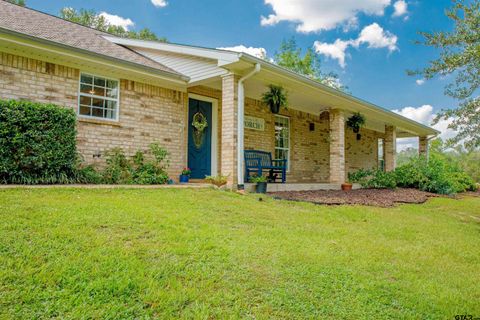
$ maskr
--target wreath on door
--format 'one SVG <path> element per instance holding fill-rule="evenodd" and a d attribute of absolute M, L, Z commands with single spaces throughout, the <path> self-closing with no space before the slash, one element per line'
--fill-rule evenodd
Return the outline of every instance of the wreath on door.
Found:
<path fill-rule="evenodd" d="M 197 149 L 200 149 L 203 143 L 205 134 L 205 130 L 208 126 L 208 123 L 206 118 L 205 115 L 200 112 L 198 112 L 193 116 L 192 127 L 194 128 L 193 133 L 193 141 Z"/>

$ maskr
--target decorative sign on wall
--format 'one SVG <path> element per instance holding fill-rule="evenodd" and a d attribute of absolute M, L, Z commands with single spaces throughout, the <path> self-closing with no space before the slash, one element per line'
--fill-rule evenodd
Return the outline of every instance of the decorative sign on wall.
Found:
<path fill-rule="evenodd" d="M 245 116 L 244 119 L 244 124 L 245 128 L 260 131 L 264 131 L 265 129 L 265 120 L 261 118 L 253 117 L 249 116 Z"/>

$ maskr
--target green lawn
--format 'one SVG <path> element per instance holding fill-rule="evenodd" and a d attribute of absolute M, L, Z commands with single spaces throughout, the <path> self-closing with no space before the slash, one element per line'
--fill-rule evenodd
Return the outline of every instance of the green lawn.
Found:
<path fill-rule="evenodd" d="M 67 189 L 0 189 L 0 319 L 93 318 L 119 319 L 144 318 L 193 318 L 292 319 L 296 318 L 367 319 L 452 319 L 458 313 L 480 315 L 480 197 L 461 200 L 434 199 L 423 205 L 406 205 L 388 209 L 348 206 L 334 207 L 270 200 L 258 201 L 258 197 L 211 190 Z"/>

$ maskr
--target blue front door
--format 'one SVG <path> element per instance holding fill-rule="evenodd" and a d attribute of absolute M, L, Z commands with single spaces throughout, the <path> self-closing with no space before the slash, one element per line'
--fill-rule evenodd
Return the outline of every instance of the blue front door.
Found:
<path fill-rule="evenodd" d="M 191 178 L 196 179 L 204 179 L 206 175 L 211 175 L 211 163 L 212 119 L 212 103 L 189 98 L 188 132 L 188 167 L 192 170 Z"/>

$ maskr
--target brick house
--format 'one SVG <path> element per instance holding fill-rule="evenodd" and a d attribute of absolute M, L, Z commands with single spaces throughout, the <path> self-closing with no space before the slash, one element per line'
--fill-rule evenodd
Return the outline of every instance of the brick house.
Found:
<path fill-rule="evenodd" d="M 400 137 L 419 137 L 420 153 L 426 153 L 428 139 L 439 133 L 433 129 L 350 95 L 336 90 L 268 62 L 243 53 L 166 43 L 120 38 L 36 11 L 0 1 L 0 99 L 23 99 L 60 104 L 75 109 L 78 116 L 78 148 L 87 163 L 103 162 L 103 151 L 120 146 L 130 155 L 156 141 L 168 149 L 171 163 L 169 174 L 176 178 L 185 166 L 194 166 L 194 177 L 219 174 L 228 175 L 231 188 L 243 185 L 243 149 L 270 151 L 274 157 L 288 159 L 287 182 L 292 183 L 328 183 L 339 184 L 345 181 L 347 173 L 362 168 L 384 167 L 388 171 L 395 168 L 396 139 Z M 275 115 L 259 101 L 269 84 L 282 85 L 289 93 L 289 108 Z M 358 111 L 367 119 L 360 141 L 345 125 L 346 118 Z M 200 138 L 193 135 L 192 118 L 199 113 L 205 116 L 207 126 Z M 194 153 L 198 145 L 202 145 L 202 154 Z"/>

